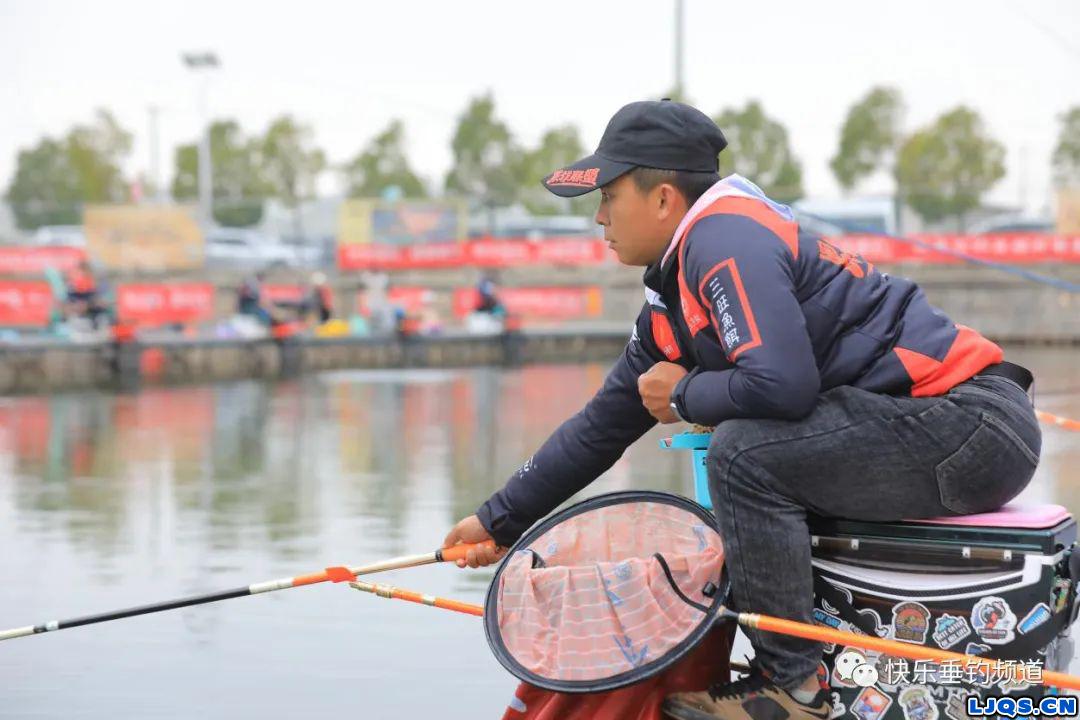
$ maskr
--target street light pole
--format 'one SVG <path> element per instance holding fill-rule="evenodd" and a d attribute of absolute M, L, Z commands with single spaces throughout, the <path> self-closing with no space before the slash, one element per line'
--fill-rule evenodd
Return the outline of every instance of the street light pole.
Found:
<path fill-rule="evenodd" d="M 158 123 L 160 107 L 152 104 L 148 106 L 149 122 L 149 167 L 147 180 L 152 186 L 153 203 L 161 204 L 164 190 L 160 177 L 159 150 Z"/>
<path fill-rule="evenodd" d="M 684 90 L 683 69 L 683 49 L 684 39 L 683 35 L 684 31 L 683 25 L 684 5 L 684 0 L 675 0 L 675 31 L 674 35 L 675 71 L 675 89 L 676 101 L 685 102 L 683 95 Z"/>
<path fill-rule="evenodd" d="M 182 55 L 183 63 L 195 72 L 202 71 L 201 84 L 199 90 L 199 111 L 203 129 L 198 148 L 198 186 L 200 210 L 203 222 L 207 225 L 213 224 L 213 201 L 212 166 L 210 142 L 211 125 L 207 108 L 207 96 L 209 81 L 209 72 L 220 67 L 219 58 L 213 52 L 187 53 Z"/>

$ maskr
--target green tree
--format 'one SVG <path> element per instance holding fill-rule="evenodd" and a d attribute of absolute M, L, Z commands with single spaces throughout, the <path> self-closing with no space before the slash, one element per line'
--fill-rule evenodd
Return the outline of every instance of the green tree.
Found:
<path fill-rule="evenodd" d="M 312 129 L 308 126 L 301 124 L 287 114 L 273 121 L 262 138 L 257 143 L 261 180 L 265 185 L 270 196 L 278 198 L 294 208 L 300 200 L 315 195 L 317 178 L 326 167 L 325 153 L 314 146 Z"/>
<path fill-rule="evenodd" d="M 758 184 L 767 195 L 780 202 L 791 202 L 803 196 L 801 165 L 792 152 L 786 128 L 779 122 L 768 117 L 758 101 L 750 100 L 743 109 L 728 108 L 723 110 L 714 120 L 724 133 L 729 143 L 728 148 L 719 156 L 721 176 L 735 172 Z"/>
<path fill-rule="evenodd" d="M 121 128 L 112 115 L 104 110 L 98 110 L 92 124 L 75 126 L 60 141 L 44 137 L 34 148 L 19 151 L 16 168 L 5 195 L 12 206 L 18 226 L 27 230 L 50 224 L 78 224 L 81 220 L 81 210 L 84 203 L 123 201 L 128 193 L 120 165 L 131 149 L 132 135 Z"/>
<path fill-rule="evenodd" d="M 67 148 L 72 167 L 77 177 L 85 202 L 116 202 L 127 198 L 128 190 L 120 166 L 123 160 L 130 152 L 132 145 L 132 135 L 121 127 L 108 111 L 98 109 L 94 124 L 76 126 L 68 133 Z"/>
<path fill-rule="evenodd" d="M 260 157 L 258 143 L 244 136 L 238 124 L 232 120 L 215 121 L 210 127 L 210 146 L 213 190 L 214 218 L 218 223 L 228 226 L 248 226 L 261 220 L 263 200 L 270 191 L 259 170 Z M 199 163 L 197 143 L 179 146 L 175 153 L 175 172 L 172 184 L 172 196 L 179 200 L 193 200 L 198 198 Z"/>
<path fill-rule="evenodd" d="M 79 224 L 82 195 L 64 143 L 44 137 L 34 148 L 18 152 L 16 169 L 5 195 L 11 205 L 17 226 L 25 230 L 32 230 L 44 225 Z"/>
<path fill-rule="evenodd" d="M 952 216 L 957 218 L 963 229 L 966 214 L 979 206 L 981 198 L 1005 174 L 1003 145 L 986 134 L 979 115 L 971 109 L 961 106 L 942 115 L 931 125 L 912 134 L 900 148 L 896 170 L 897 185 L 901 198 L 925 220 L 932 222 Z"/>
<path fill-rule="evenodd" d="M 851 190 L 861 180 L 882 168 L 899 144 L 903 105 L 899 90 L 877 86 L 850 108 L 842 128 L 837 151 L 830 162 L 830 166 L 839 184 L 846 190 Z"/>
<path fill-rule="evenodd" d="M 1075 106 L 1060 117 L 1061 127 L 1057 142 L 1052 157 L 1052 164 L 1056 183 L 1060 186 L 1069 186 L 1080 185 L 1080 106 Z"/>
<path fill-rule="evenodd" d="M 351 197 L 378 197 L 385 189 L 397 186 L 405 198 L 426 198 L 427 193 L 422 181 L 413 171 L 408 161 L 405 149 L 404 127 L 400 120 L 393 120 L 388 127 L 374 138 L 362 152 L 346 165 L 344 171 L 348 189 L 347 194 Z"/>
<path fill-rule="evenodd" d="M 495 117 L 495 99 L 489 94 L 471 100 L 464 113 L 460 116 L 452 141 L 453 165 L 445 180 L 445 187 L 448 192 L 475 200 L 490 208 L 511 205 L 518 199 L 518 180 L 521 172 L 517 167 L 521 161 L 521 154 L 507 125 Z"/>
<path fill-rule="evenodd" d="M 540 215 L 563 214 L 590 215 L 596 211 L 598 199 L 593 195 L 585 195 L 569 199 L 557 197 L 543 187 L 541 180 L 555 170 L 579 160 L 585 153 L 578 129 L 572 125 L 564 125 L 545 132 L 536 148 L 522 152 L 516 167 L 519 200 L 531 213 Z"/>

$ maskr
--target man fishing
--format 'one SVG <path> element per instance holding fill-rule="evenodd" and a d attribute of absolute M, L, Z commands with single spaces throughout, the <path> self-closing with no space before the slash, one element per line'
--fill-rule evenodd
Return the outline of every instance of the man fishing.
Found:
<path fill-rule="evenodd" d="M 644 267 L 645 303 L 624 352 L 586 407 L 561 425 L 497 493 L 450 531 L 444 545 L 493 539 L 508 547 L 531 525 L 604 472 L 655 423 L 688 422 L 715 427 L 706 465 L 732 583 L 732 604 L 738 609 L 811 623 L 813 597 L 808 514 L 881 522 L 993 511 L 1018 494 L 1033 476 L 1042 441 L 1028 393 L 1032 374 L 1003 360 L 1003 350 L 971 329 L 956 325 L 932 306 L 914 282 L 881 273 L 868 262 L 799 231 L 790 211 L 740 176 L 718 177 L 718 155 L 728 144 L 719 128 L 696 108 L 667 100 L 630 103 L 612 117 L 594 154 L 545 178 L 544 185 L 563 198 L 601 190 L 596 219 L 621 263 Z M 830 705 L 814 674 L 822 657 L 821 644 L 781 635 L 750 632 L 756 657 L 750 677 L 705 692 L 672 694 L 663 705 L 669 716 L 682 719 L 829 718 Z M 476 567 L 496 562 L 504 551 L 471 550 L 462 565 Z"/>

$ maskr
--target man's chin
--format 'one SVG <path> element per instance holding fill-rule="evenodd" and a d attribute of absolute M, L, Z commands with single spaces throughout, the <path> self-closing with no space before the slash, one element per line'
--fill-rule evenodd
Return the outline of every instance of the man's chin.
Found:
<path fill-rule="evenodd" d="M 628 255 L 620 250 L 618 247 L 613 247 L 612 250 L 616 255 L 618 261 L 621 264 L 629 266 L 645 266 L 649 263 L 642 262 L 639 258 Z"/>

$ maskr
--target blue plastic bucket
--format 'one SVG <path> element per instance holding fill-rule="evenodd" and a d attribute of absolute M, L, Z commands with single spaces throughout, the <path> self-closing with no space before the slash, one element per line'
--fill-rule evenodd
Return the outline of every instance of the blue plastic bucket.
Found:
<path fill-rule="evenodd" d="M 706 508 L 712 509 L 706 466 L 706 460 L 711 434 L 705 433 L 691 433 L 687 432 L 660 440 L 661 449 L 687 449 L 691 451 L 694 482 L 694 498 L 696 502 Z"/>

